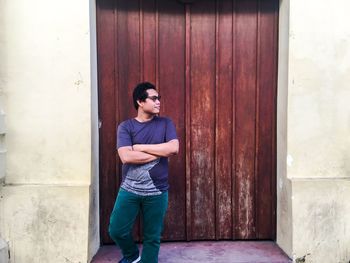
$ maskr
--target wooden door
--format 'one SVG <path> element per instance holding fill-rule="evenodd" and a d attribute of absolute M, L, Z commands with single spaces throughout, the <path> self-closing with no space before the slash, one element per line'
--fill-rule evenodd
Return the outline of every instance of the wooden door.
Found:
<path fill-rule="evenodd" d="M 149 81 L 155 83 L 162 97 L 161 115 L 171 117 L 175 124 L 180 142 L 180 154 L 170 158 L 170 176 L 169 207 L 165 224 L 164 240 L 271 239 L 275 239 L 276 218 L 276 131 L 276 91 L 278 0 L 199 0 L 195 1 L 163 0 L 97 0 L 97 8 L 99 92 L 100 136 L 100 181 L 101 233 L 104 244 L 110 242 L 107 232 L 109 217 L 120 181 L 120 163 L 116 155 L 116 127 L 121 121 L 135 116 L 131 96 L 133 87 L 140 81 Z"/>

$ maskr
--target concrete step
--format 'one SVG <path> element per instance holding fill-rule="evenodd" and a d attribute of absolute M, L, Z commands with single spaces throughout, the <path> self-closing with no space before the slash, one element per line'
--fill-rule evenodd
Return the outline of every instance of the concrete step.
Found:
<path fill-rule="evenodd" d="M 3 263 L 8 263 L 9 261 L 8 247 L 6 242 L 2 239 L 0 237 L 0 262 Z"/>
<path fill-rule="evenodd" d="M 159 258 L 159 263 L 214 263 L 290 263 L 293 261 L 287 257 L 277 244 L 271 241 L 199 241 L 201 242 L 193 241 L 189 242 L 167 242 L 161 243 Z M 97 254 L 93 259 L 91 263 L 111 263 L 118 262 L 122 256 L 117 246 L 102 246 Z"/>

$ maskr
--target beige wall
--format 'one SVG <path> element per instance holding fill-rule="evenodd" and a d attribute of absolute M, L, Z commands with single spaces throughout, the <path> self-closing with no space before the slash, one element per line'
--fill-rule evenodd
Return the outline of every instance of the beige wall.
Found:
<path fill-rule="evenodd" d="M 280 1 L 279 20 L 279 42 L 278 65 L 278 81 L 277 104 L 277 182 L 277 243 L 290 257 L 293 253 L 293 248 L 292 237 L 293 233 L 292 220 L 292 202 L 291 195 L 292 187 L 290 179 L 287 176 L 287 166 L 286 162 L 287 154 L 287 120 L 288 114 L 287 110 L 288 94 L 288 81 L 289 59 L 289 0 Z"/>
<path fill-rule="evenodd" d="M 91 70 L 91 66 L 96 66 L 95 58 L 90 53 L 95 51 L 94 41 L 90 33 L 90 12 L 95 12 L 87 0 L 70 1 L 66 0 L 58 1 L 37 0 L 29 1 L 12 0 L 0 2 L 0 83 L 3 94 L 7 125 L 6 143 L 8 150 L 7 154 L 6 185 L 1 189 L 0 216 L 0 230 L 2 238 L 9 242 L 9 247 L 12 257 L 11 262 L 85 262 L 97 250 L 99 237 L 98 224 L 97 162 L 97 118 L 96 96 L 96 79 Z M 92 104 L 96 110 L 92 111 Z"/>
<path fill-rule="evenodd" d="M 90 189 L 89 212 L 89 227 L 88 238 L 89 242 L 88 253 L 88 257 L 89 261 L 95 254 L 100 246 L 99 199 L 99 146 L 98 101 L 97 76 L 97 64 L 96 21 L 96 9 L 95 0 L 90 0 L 90 53 L 91 95 L 91 166 L 91 182 Z"/>
<path fill-rule="evenodd" d="M 312 0 L 308 1 L 295 0 L 291 2 L 290 19 L 290 45 L 288 119 L 288 156 L 291 164 L 288 168 L 288 176 L 295 178 L 350 178 L 350 138 L 349 134 L 350 128 L 350 105 L 349 101 L 350 95 L 350 18 L 349 14 L 350 4 L 349 0 L 338 0 L 333 2 Z"/>
<path fill-rule="evenodd" d="M 6 181 L 10 184 L 89 184 L 90 166 L 85 164 L 90 163 L 90 64 L 89 7 L 87 1 L 47 1 L 43 0 L 27 1 L 14 0 L 1 2 L 3 6 L 1 10 L 5 11 L 5 20 L 2 24 L 2 52 L 1 75 L 5 83 L 5 105 L 8 131 L 7 140 L 9 151 L 8 155 Z"/>
<path fill-rule="evenodd" d="M 280 75 L 288 77 L 287 124 L 287 176 L 292 185 L 291 195 L 284 201 L 279 197 L 279 205 L 287 205 L 289 214 L 292 214 L 292 232 L 288 236 L 281 234 L 284 229 L 280 229 L 281 240 L 292 243 L 292 251 L 286 250 L 296 261 L 305 258 L 306 262 L 350 262 L 350 207 L 349 203 L 350 181 L 350 87 L 350 17 L 348 13 L 350 9 L 350 2 L 346 0 L 328 1 L 312 1 L 292 0 L 290 4 L 289 36 L 288 67 L 288 72 L 281 72 L 282 65 L 280 63 Z M 280 224 L 286 226 L 287 219 L 279 218 Z M 284 92 L 284 86 L 280 86 L 278 90 Z M 280 32 L 284 32 L 286 28 L 280 28 Z M 280 174 L 280 178 L 286 178 Z"/>
<path fill-rule="evenodd" d="M 348 263 L 350 259 L 350 189 L 350 180 L 344 179 L 329 180 L 307 179 L 301 180 L 293 180 L 293 253 L 295 259 L 305 257 L 306 262 L 321 263 L 328 263 L 332 262 L 337 263 Z"/>

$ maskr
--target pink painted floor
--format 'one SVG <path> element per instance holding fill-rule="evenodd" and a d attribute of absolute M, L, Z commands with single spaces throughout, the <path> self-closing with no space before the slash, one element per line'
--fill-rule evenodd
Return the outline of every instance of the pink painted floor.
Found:
<path fill-rule="evenodd" d="M 288 263 L 292 262 L 274 242 L 268 241 L 218 241 L 214 242 L 210 241 L 194 242 L 162 242 L 159 257 L 159 263 L 193 263 L 197 262 L 204 263 Z M 95 257 L 93 258 L 92 263 L 104 263 L 117 262 L 121 257 L 119 250 L 116 246 L 102 246 Z"/>

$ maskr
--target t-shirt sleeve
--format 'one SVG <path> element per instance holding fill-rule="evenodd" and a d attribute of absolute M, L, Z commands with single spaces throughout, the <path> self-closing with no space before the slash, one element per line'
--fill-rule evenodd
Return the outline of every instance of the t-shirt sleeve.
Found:
<path fill-rule="evenodd" d="M 167 119 L 167 123 L 166 134 L 165 142 L 167 142 L 174 139 L 177 139 L 176 129 L 174 124 L 173 123 L 170 119 Z"/>
<path fill-rule="evenodd" d="M 128 146 L 132 146 L 132 139 L 128 128 L 127 127 L 126 123 L 124 122 L 119 125 L 117 131 L 117 139 L 116 137 L 117 145 L 117 149 L 121 147 Z"/>

